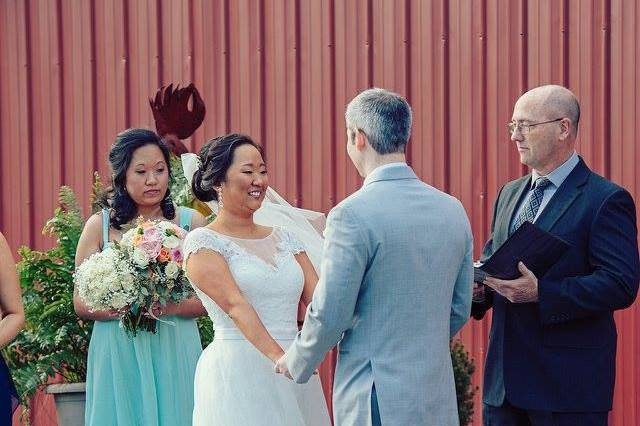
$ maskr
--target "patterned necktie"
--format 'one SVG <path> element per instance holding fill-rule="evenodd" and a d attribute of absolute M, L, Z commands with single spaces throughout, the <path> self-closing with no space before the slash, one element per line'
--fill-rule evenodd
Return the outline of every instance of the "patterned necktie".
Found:
<path fill-rule="evenodd" d="M 544 190 L 552 183 L 547 177 L 540 177 L 535 180 L 534 188 L 529 197 L 525 205 L 511 227 L 510 234 L 512 234 L 526 221 L 533 222 L 540 207 L 543 197 Z"/>

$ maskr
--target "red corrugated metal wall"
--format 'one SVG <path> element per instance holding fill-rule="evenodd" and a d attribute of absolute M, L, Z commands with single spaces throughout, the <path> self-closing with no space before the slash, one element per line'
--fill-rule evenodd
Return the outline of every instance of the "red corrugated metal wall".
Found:
<path fill-rule="evenodd" d="M 361 184 L 346 156 L 343 117 L 344 106 L 359 90 L 376 85 L 403 93 L 414 107 L 415 122 L 409 154 L 411 163 L 423 180 L 462 199 L 471 218 L 478 252 L 487 234 L 493 200 L 501 184 L 524 173 L 503 124 L 510 119 L 512 104 L 525 89 L 547 82 L 568 85 L 580 97 L 582 112 L 579 151 L 591 167 L 629 189 L 640 202 L 640 176 L 634 169 L 640 158 L 638 112 L 640 102 L 638 29 L 640 4 L 637 0 L 410 0 L 218 1 L 196 0 L 0 0 L 0 227 L 16 249 L 21 243 L 43 248 L 51 243 L 39 233 L 45 220 L 52 214 L 59 185 L 72 185 L 86 207 L 93 169 L 106 176 L 106 152 L 117 132 L 127 127 L 153 125 L 147 99 L 162 83 L 194 81 L 209 107 L 205 123 L 187 144 L 195 150 L 212 136 L 231 131 L 248 132 L 266 147 L 272 184 L 291 201 L 303 207 L 327 211 Z M 617 314 L 619 337 L 617 389 L 611 424 L 632 426 L 640 421 L 640 309 L 637 305 Z M 482 371 L 489 321 L 469 324 L 460 334 L 476 362 L 478 372 Z"/>

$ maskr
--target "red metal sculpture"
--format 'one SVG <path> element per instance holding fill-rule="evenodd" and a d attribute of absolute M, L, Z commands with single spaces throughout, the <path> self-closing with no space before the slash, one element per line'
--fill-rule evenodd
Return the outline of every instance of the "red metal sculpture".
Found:
<path fill-rule="evenodd" d="M 181 140 L 189 138 L 203 122 L 206 112 L 205 104 L 193 83 L 192 83 L 182 89 L 178 84 L 174 89 L 173 84 L 161 87 L 156 93 L 155 97 L 149 99 L 158 134 L 164 138 L 173 153 L 178 156 L 189 151 Z"/>

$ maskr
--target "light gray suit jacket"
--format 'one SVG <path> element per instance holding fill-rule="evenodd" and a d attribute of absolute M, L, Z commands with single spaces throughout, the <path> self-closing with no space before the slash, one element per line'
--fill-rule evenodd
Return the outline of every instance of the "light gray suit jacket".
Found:
<path fill-rule="evenodd" d="M 466 322 L 470 313 L 473 277 L 471 228 L 464 209 L 458 200 L 420 181 L 409 166 L 400 165 L 374 170 L 362 188 L 335 207 L 328 215 L 321 276 L 305 318 L 304 326 L 285 356 L 285 362 L 296 382 L 306 382 L 329 349 L 339 342 L 339 353 L 334 382 L 334 418 L 336 426 L 372 424 L 372 390 L 374 383 L 382 425 L 459 425 L 449 340 Z"/>

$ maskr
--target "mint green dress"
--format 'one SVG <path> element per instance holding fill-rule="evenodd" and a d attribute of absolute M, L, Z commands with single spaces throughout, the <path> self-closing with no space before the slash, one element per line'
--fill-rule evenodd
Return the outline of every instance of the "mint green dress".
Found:
<path fill-rule="evenodd" d="M 85 425 L 94 426 L 118 425 L 123 426 L 192 425 L 194 377 L 197 362 L 202 351 L 196 320 L 173 316 L 162 318 L 174 322 L 175 326 L 158 321 L 156 334 L 141 332 L 130 338 L 120 326 L 119 321 L 95 321 L 89 348 L 86 387 Z M 180 226 L 189 231 L 193 209 L 179 208 Z M 103 212 L 103 248 L 108 245 L 109 215 Z"/>

